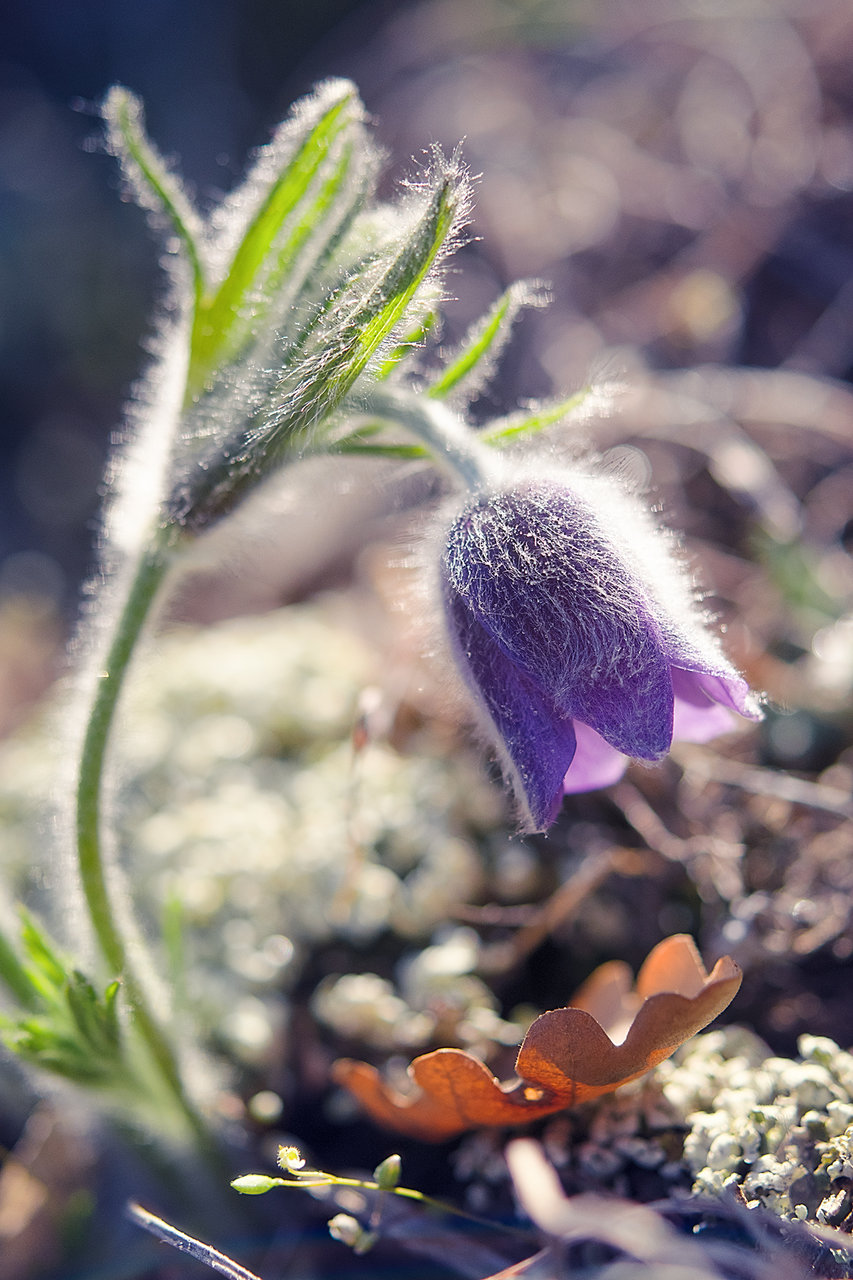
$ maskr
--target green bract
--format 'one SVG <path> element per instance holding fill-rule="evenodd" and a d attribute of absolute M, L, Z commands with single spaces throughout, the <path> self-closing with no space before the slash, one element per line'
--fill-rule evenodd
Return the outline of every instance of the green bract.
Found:
<path fill-rule="evenodd" d="M 331 80 L 298 106 L 259 155 L 242 185 L 206 217 L 200 215 L 145 135 L 140 104 L 126 89 L 114 88 L 105 101 L 108 139 L 139 202 L 159 214 L 173 233 L 176 261 L 173 307 L 186 348 L 185 394 L 163 509 L 164 522 L 197 532 L 228 511 L 294 449 L 320 446 L 346 396 L 363 394 L 359 379 L 387 376 L 429 329 L 438 293 L 428 278 L 468 210 L 467 180 L 461 165 L 435 151 L 423 182 L 409 189 L 395 206 L 382 206 L 372 199 L 380 157 L 364 128 L 364 109 L 352 84 Z M 382 346 L 396 335 L 400 340 L 386 352 Z"/>
<path fill-rule="evenodd" d="M 16 1013 L 0 1015 L 0 1038 L 19 1057 L 37 1067 L 113 1096 L 140 1092 L 142 1084 L 128 1060 L 116 1006 L 120 987 L 116 979 L 106 985 L 102 995 L 82 972 L 70 966 L 43 929 L 31 916 L 21 911 L 20 959 L 6 939 L 0 939 L 0 975 L 20 1009 Z"/>
<path fill-rule="evenodd" d="M 417 351 L 435 327 L 442 290 L 434 272 L 463 225 L 469 205 L 468 179 L 460 163 L 434 149 L 422 180 L 407 187 L 393 205 L 378 203 L 373 195 L 381 158 L 365 127 L 363 107 L 353 84 L 335 79 L 296 106 L 255 161 L 243 184 L 204 217 L 146 137 L 140 102 L 124 88 L 113 88 L 104 105 L 109 142 L 139 203 L 153 211 L 171 232 L 174 330 L 164 336 L 162 363 L 174 357 L 175 342 L 184 344 L 183 399 L 177 410 L 162 499 L 161 523 L 197 533 L 231 511 L 256 485 L 291 456 L 327 449 L 400 458 L 429 458 L 430 446 L 387 440 L 387 423 L 371 422 L 371 388 L 380 382 L 406 387 L 416 372 L 426 401 L 447 399 L 462 407 L 482 390 L 521 307 L 543 305 L 544 290 L 530 281 L 512 285 L 437 371 L 417 371 Z M 577 397 L 525 412 L 480 434 L 483 442 L 501 446 L 541 430 L 579 407 Z"/>

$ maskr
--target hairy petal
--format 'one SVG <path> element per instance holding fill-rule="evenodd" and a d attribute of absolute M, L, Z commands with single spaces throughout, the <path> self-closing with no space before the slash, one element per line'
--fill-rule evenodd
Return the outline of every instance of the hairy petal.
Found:
<path fill-rule="evenodd" d="M 677 561 L 647 521 L 638 522 L 635 538 L 628 538 L 612 505 L 593 481 L 590 491 L 596 505 L 566 482 L 548 478 L 471 497 L 449 527 L 439 570 L 449 628 L 465 678 L 489 718 L 519 795 L 534 826 L 541 828 L 556 817 L 555 776 L 563 768 L 563 794 L 608 785 L 621 776 L 628 756 L 657 761 L 669 751 L 674 736 L 701 743 L 731 728 L 733 712 L 756 720 L 761 712 L 744 681 L 727 661 L 690 596 Z M 664 588 L 672 578 L 671 608 Z M 647 540 L 655 553 L 642 554 Z"/>
<path fill-rule="evenodd" d="M 477 702 L 488 714 L 515 780 L 518 797 L 526 805 L 532 829 L 541 830 L 554 822 L 563 793 L 563 780 L 575 754 L 575 732 L 570 718 L 559 713 L 540 688 L 510 660 L 458 596 L 447 595 L 446 605 L 458 661 Z"/>
<path fill-rule="evenodd" d="M 669 749 L 672 741 L 674 700 L 670 669 L 657 638 L 654 626 L 649 619 L 644 628 L 641 622 L 632 636 L 634 651 L 625 657 L 625 669 L 614 669 L 601 679 L 580 681 L 566 696 L 564 704 L 573 717 L 596 730 L 608 744 L 627 755 L 650 760 L 660 759 Z"/>
<path fill-rule="evenodd" d="M 581 498 L 561 486 L 541 485 L 526 490 L 494 493 L 469 505 L 455 521 L 448 534 L 442 569 L 449 590 L 464 599 L 471 612 L 507 655 L 563 708 L 579 685 L 629 677 L 648 666 L 647 635 L 650 617 L 641 588 L 600 529 L 591 509 Z"/>

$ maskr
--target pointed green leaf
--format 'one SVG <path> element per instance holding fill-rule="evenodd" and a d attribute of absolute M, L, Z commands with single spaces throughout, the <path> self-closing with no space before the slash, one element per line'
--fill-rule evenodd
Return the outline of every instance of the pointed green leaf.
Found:
<path fill-rule="evenodd" d="M 79 1034 L 81 1049 L 88 1049 L 97 1054 L 108 1057 L 112 1056 L 118 1044 L 117 1038 L 113 1040 L 109 1032 L 109 1024 L 106 1007 L 100 1002 L 93 986 L 79 971 L 74 971 L 68 981 L 66 988 L 66 997 L 73 1024 Z"/>
<path fill-rule="evenodd" d="M 341 335 L 342 367 L 338 383 L 341 395 L 350 387 L 384 339 L 391 333 L 437 258 L 459 213 L 460 199 L 460 175 L 446 168 L 433 192 L 429 205 L 406 244 L 367 297 L 354 308 L 347 325 Z"/>
<path fill-rule="evenodd" d="M 142 104 L 136 96 L 124 87 L 116 85 L 108 93 L 102 108 L 107 128 L 107 139 L 110 150 L 120 159 L 125 176 L 141 205 L 164 215 L 168 219 L 184 250 L 192 273 L 194 294 L 197 301 L 203 294 L 205 282 L 200 246 L 202 238 L 202 224 L 179 180 L 170 170 L 146 134 Z"/>
<path fill-rule="evenodd" d="M 464 205 L 467 188 L 464 177 L 456 166 L 443 161 L 426 206 L 393 256 L 380 259 L 365 276 L 365 267 L 328 299 L 304 331 L 299 357 L 287 363 L 276 394 L 277 405 L 191 467 L 189 475 L 176 486 L 167 508 L 169 520 L 197 531 L 232 509 L 244 492 L 261 480 L 294 446 L 305 446 L 313 429 L 338 407 L 381 345 L 399 323 L 436 260 Z"/>
<path fill-rule="evenodd" d="M 46 935 L 40 928 L 35 919 L 22 909 L 20 912 L 22 920 L 21 936 L 24 953 L 29 961 L 28 972 L 34 985 L 46 1000 L 56 1002 L 60 997 L 68 975 L 64 962 L 49 942 Z"/>
<path fill-rule="evenodd" d="M 118 996 L 121 986 L 119 980 L 115 980 L 105 988 L 103 1010 L 103 1024 L 105 1033 L 110 1044 L 119 1046 L 121 1035 L 118 1013 Z"/>
<path fill-rule="evenodd" d="M 357 437 L 347 437 L 335 445 L 335 452 L 370 457 L 381 457 L 399 460 L 422 460 L 430 457 L 429 452 L 421 445 L 398 444 L 391 443 L 385 444 L 360 442 Z"/>
<path fill-rule="evenodd" d="M 427 388 L 427 394 L 434 398 L 442 398 L 465 383 L 470 383 L 476 378 L 474 390 L 478 390 L 486 381 L 502 348 L 508 339 L 512 325 L 522 306 L 543 306 L 546 300 L 545 295 L 532 282 L 520 281 L 510 286 L 482 320 L 472 327 L 457 352 L 442 372 Z"/>
<path fill-rule="evenodd" d="M 363 109 L 353 86 L 338 81 L 319 94 L 311 110 L 305 108 L 296 119 L 296 138 L 293 124 L 282 133 L 290 150 L 277 173 L 265 182 L 266 192 L 236 248 L 218 287 L 201 298 L 195 317 L 191 342 L 190 393 L 197 392 L 213 372 L 236 354 L 260 327 L 276 293 L 310 238 L 328 221 L 328 235 L 336 234 L 339 223 L 364 197 L 368 174 L 359 182 L 347 182 L 356 158 L 361 162 L 369 152 L 361 127 Z M 245 186 L 250 189 L 259 181 L 250 173 Z M 325 244 L 321 235 L 315 253 L 322 254 Z M 262 162 L 269 167 L 269 155 Z"/>
<path fill-rule="evenodd" d="M 534 411 L 511 415 L 480 432 L 478 437 L 482 442 L 495 447 L 501 448 L 538 433 L 576 412 L 589 398 L 593 392 L 592 387 L 586 387 L 565 400 L 550 405 L 546 404 L 541 406 Z"/>
<path fill-rule="evenodd" d="M 423 319 L 404 335 L 375 372 L 377 380 L 386 380 L 395 369 L 411 352 L 415 348 L 423 343 L 438 321 L 436 311 L 431 310 L 426 313 Z"/>
<path fill-rule="evenodd" d="M 0 934 L 0 980 L 21 1007 L 34 1012 L 42 1006 L 38 991 L 25 967 L 4 934 Z"/>

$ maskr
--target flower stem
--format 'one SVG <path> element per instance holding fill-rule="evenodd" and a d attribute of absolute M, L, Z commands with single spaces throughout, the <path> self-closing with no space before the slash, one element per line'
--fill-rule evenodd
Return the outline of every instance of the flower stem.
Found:
<path fill-rule="evenodd" d="M 494 455 L 480 443 L 473 431 L 442 403 L 407 390 L 388 386 L 378 386 L 372 390 L 362 411 L 370 416 L 397 422 L 424 444 L 435 462 L 451 470 L 469 491 L 478 492 L 488 486 L 496 466 Z"/>
<path fill-rule="evenodd" d="M 131 963 L 109 885 L 101 829 L 101 814 L 106 756 L 117 704 L 132 654 L 172 559 L 163 535 L 156 534 L 140 558 L 115 629 L 104 668 L 97 675 L 97 686 L 85 733 L 79 765 L 76 798 L 76 838 L 78 871 L 91 925 L 101 953 L 112 973 L 120 977 L 134 1028 L 145 1045 L 159 1073 L 199 1143 L 209 1152 L 213 1143 L 205 1123 L 186 1094 L 171 1039 L 152 1010 L 140 980 Z"/>
<path fill-rule="evenodd" d="M 298 1172 L 291 1178 L 267 1178 L 265 1190 L 271 1190 L 275 1187 L 299 1187 L 310 1190 L 316 1187 L 353 1187 L 366 1192 L 382 1192 L 388 1196 L 399 1196 L 405 1199 L 411 1199 L 443 1213 L 499 1231 L 511 1231 L 516 1235 L 530 1236 L 530 1231 L 520 1226 L 507 1226 L 506 1222 L 499 1222 L 489 1217 L 481 1217 L 476 1213 L 471 1213 L 447 1201 L 442 1201 L 412 1187 L 383 1187 L 365 1178 L 340 1178 L 335 1174 L 307 1169 L 303 1172 Z M 241 1179 L 237 1179 L 231 1186 L 238 1192 L 243 1189 L 239 1186 Z"/>

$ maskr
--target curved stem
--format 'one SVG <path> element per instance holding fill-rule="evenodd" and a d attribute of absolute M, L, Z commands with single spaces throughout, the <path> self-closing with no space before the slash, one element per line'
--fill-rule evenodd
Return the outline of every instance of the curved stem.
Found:
<path fill-rule="evenodd" d="M 404 389 L 382 386 L 372 391 L 362 411 L 375 417 L 397 422 L 424 444 L 435 462 L 451 470 L 469 491 L 478 492 L 488 486 L 496 466 L 494 455 L 481 444 L 474 432 L 461 421 L 453 412 L 440 402 Z"/>
<path fill-rule="evenodd" d="M 97 686 L 85 733 L 79 766 L 76 799 L 76 826 L 78 866 L 89 915 L 99 945 L 108 966 L 127 981 L 125 944 L 113 913 L 106 878 L 101 837 L 100 815 L 106 751 L 116 707 L 132 652 L 168 566 L 166 556 L 148 551 L 141 560 L 120 616 L 104 668 L 97 674 Z"/>
<path fill-rule="evenodd" d="M 100 671 L 80 757 L 76 797 L 76 833 L 78 869 L 89 917 L 100 951 L 113 974 L 120 976 L 134 1027 L 197 1138 L 208 1151 L 212 1146 L 209 1131 L 184 1090 L 176 1057 L 170 1038 L 151 1009 L 140 979 L 134 971 L 112 900 L 101 834 L 101 807 L 107 750 L 116 709 L 131 657 L 170 564 L 171 556 L 162 539 L 155 537 L 140 559 L 118 620 L 104 669 Z"/>

